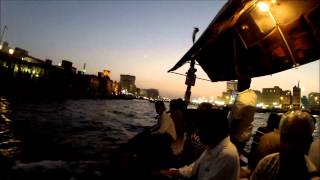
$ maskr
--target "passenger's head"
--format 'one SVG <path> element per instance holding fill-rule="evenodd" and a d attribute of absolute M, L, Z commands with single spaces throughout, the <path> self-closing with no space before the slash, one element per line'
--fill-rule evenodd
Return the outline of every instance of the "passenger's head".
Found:
<path fill-rule="evenodd" d="M 156 101 L 155 104 L 155 108 L 157 113 L 160 115 L 166 110 L 165 105 L 163 101 Z"/>
<path fill-rule="evenodd" d="M 199 114 L 198 128 L 199 132 L 199 136 L 202 143 L 211 147 L 214 147 L 226 137 L 228 136 L 228 126 L 227 115 L 226 111 L 215 109 L 207 109 L 205 110 L 198 110 Z"/>
<path fill-rule="evenodd" d="M 186 102 L 181 99 L 181 98 L 177 98 L 179 99 L 176 99 L 178 108 L 185 109 L 187 108 L 187 104 L 185 103 Z"/>
<path fill-rule="evenodd" d="M 170 111 L 172 111 L 176 109 L 178 109 L 177 99 L 176 101 L 176 99 L 172 99 L 170 102 L 169 107 L 170 105 Z"/>
<path fill-rule="evenodd" d="M 308 153 L 310 145 L 313 140 L 312 134 L 314 130 L 314 124 L 312 115 L 306 112 L 298 111 L 292 111 L 287 113 L 282 116 L 279 128 L 280 130 L 280 155 L 289 159 L 293 159 L 301 157 Z"/>
<path fill-rule="evenodd" d="M 213 107 L 214 106 L 210 103 L 206 102 L 203 102 L 199 104 L 197 109 L 202 110 L 212 109 Z"/>
<path fill-rule="evenodd" d="M 170 106 L 169 104 L 170 107 L 170 111 L 177 109 L 181 109 L 182 110 L 186 109 L 186 105 L 184 101 L 180 98 L 176 99 L 172 99 L 170 102 Z"/>
<path fill-rule="evenodd" d="M 246 75 L 242 75 L 238 77 L 237 88 L 238 91 L 240 92 L 250 88 L 251 80 L 252 79 L 248 76 Z"/>
<path fill-rule="evenodd" d="M 269 117 L 268 119 L 267 126 L 268 128 L 273 129 L 277 129 L 279 128 L 280 118 L 281 120 L 281 115 L 272 112 Z"/>

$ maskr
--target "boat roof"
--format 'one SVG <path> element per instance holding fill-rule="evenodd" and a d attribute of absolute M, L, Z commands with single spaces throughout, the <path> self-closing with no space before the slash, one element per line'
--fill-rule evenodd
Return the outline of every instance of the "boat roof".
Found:
<path fill-rule="evenodd" d="M 247 75 L 251 77 L 257 77 L 271 74 L 279 72 L 320 59 L 320 0 L 267 0 L 263 1 L 253 0 L 228 0 L 212 21 L 207 28 L 194 44 L 185 54 L 168 72 L 174 71 L 191 60 L 196 60 L 212 81 L 220 81 L 235 80 L 241 75 Z"/>

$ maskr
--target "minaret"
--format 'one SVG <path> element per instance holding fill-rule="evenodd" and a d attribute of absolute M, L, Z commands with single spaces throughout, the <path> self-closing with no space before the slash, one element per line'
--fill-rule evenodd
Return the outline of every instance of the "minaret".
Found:
<path fill-rule="evenodd" d="M 86 64 L 85 62 L 82 70 L 82 71 L 85 75 L 86 72 Z"/>
<path fill-rule="evenodd" d="M 292 100 L 292 104 L 294 109 L 299 109 L 300 107 L 301 91 L 300 87 L 299 86 L 300 82 L 298 80 L 298 86 L 294 86 L 293 89 Z"/>

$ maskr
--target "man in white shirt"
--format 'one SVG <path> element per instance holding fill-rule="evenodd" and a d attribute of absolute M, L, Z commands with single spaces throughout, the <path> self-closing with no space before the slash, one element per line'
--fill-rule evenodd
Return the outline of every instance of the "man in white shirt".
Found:
<path fill-rule="evenodd" d="M 253 122 L 254 118 L 254 114 L 256 110 L 257 96 L 253 90 L 249 89 L 251 82 L 251 78 L 247 76 L 240 76 L 238 80 L 237 88 L 238 92 L 239 92 L 231 109 L 228 115 L 229 124 L 230 130 L 230 137 L 231 141 L 235 144 L 240 154 L 242 152 L 243 148 L 248 140 L 250 140 L 252 127 L 251 123 Z"/>
<path fill-rule="evenodd" d="M 167 133 L 172 139 L 174 141 L 176 140 L 177 136 L 174 122 L 173 121 L 169 114 L 166 111 L 166 109 L 163 101 L 159 101 L 155 102 L 155 107 L 157 114 L 158 112 L 159 118 L 156 126 L 151 129 L 151 134 L 163 134 Z"/>
<path fill-rule="evenodd" d="M 208 109 L 209 110 L 200 111 L 199 116 L 199 136 L 202 143 L 208 147 L 196 161 L 190 165 L 177 169 L 163 170 L 162 173 L 163 174 L 170 177 L 177 176 L 192 177 L 198 180 L 238 180 L 240 171 L 239 158 L 237 150 L 235 146 L 231 142 L 228 135 L 228 123 L 226 117 L 226 113 L 220 110 Z"/>

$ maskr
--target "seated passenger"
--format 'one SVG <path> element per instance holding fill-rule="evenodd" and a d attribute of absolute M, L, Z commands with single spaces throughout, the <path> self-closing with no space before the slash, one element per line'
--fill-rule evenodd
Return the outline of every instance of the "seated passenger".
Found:
<path fill-rule="evenodd" d="M 145 145 L 149 146 L 150 147 L 146 149 L 145 154 L 149 154 L 150 156 L 145 157 L 147 158 L 146 160 L 151 162 L 150 166 L 154 165 L 156 169 L 156 167 L 160 166 L 161 167 L 166 166 L 169 162 L 172 156 L 172 145 L 177 138 L 177 136 L 174 122 L 170 116 L 166 111 L 165 105 L 163 101 L 156 101 L 155 104 L 155 109 L 159 116 L 158 115 L 158 120 L 157 125 L 150 129 L 150 131 L 151 137 L 150 142 Z"/>
<path fill-rule="evenodd" d="M 171 177 L 181 176 L 188 177 L 192 177 L 199 180 L 207 180 L 211 179 L 218 180 L 238 180 L 240 167 L 239 162 L 239 158 L 238 153 L 236 147 L 232 144 L 228 135 L 228 122 L 226 118 L 226 113 L 220 110 L 208 109 L 209 110 L 200 111 L 199 116 L 199 134 L 200 140 L 203 144 L 209 146 L 196 161 L 190 165 L 177 169 L 162 170 L 161 172 L 166 176 Z"/>
<path fill-rule="evenodd" d="M 168 134 L 172 140 L 173 141 L 175 141 L 177 137 L 177 136 L 174 123 L 172 119 L 168 113 L 166 112 L 166 108 L 163 101 L 159 101 L 155 102 L 155 109 L 159 116 L 158 115 L 158 120 L 157 125 L 152 128 L 151 130 L 151 134 Z"/>
<path fill-rule="evenodd" d="M 319 172 L 320 172 L 320 138 L 316 138 L 312 143 L 310 147 L 309 153 L 308 155 L 310 159 L 316 166 Z"/>
<path fill-rule="evenodd" d="M 308 156 L 309 156 L 310 160 L 315 164 L 319 172 L 320 172 L 320 130 L 314 133 L 319 133 L 314 135 L 314 139 L 312 143 L 311 144 Z M 319 119 L 317 123 L 316 119 L 314 117 L 313 118 L 315 124 L 315 126 L 318 122 L 318 126 L 320 129 L 320 123 Z"/>
<path fill-rule="evenodd" d="M 280 152 L 268 155 L 261 160 L 253 172 L 250 179 L 253 180 L 295 179 L 300 180 L 309 180 L 315 177 L 319 178 L 320 176 L 316 174 L 317 170 L 314 165 L 306 155 L 308 152 L 311 143 L 313 139 L 312 134 L 314 128 L 314 124 L 311 116 L 309 113 L 300 111 L 293 111 L 287 113 L 282 117 L 279 128 L 280 130 Z"/>
<path fill-rule="evenodd" d="M 184 115 L 185 113 L 185 107 L 184 103 L 182 99 L 174 99 L 170 101 L 170 115 L 174 123 L 176 131 L 177 137 L 177 139 L 172 143 L 171 147 L 174 155 L 177 155 L 181 153 L 183 149 L 186 138 L 185 119 Z"/>
<path fill-rule="evenodd" d="M 280 144 L 280 136 L 278 128 L 281 116 L 276 113 L 271 113 L 268 119 L 268 123 L 266 127 L 262 127 L 258 128 L 258 129 L 253 139 L 253 140 L 249 157 L 249 168 L 253 170 L 259 161 L 265 156 L 272 153 L 279 152 Z"/>
<path fill-rule="evenodd" d="M 257 99 L 257 95 L 254 91 L 250 89 L 251 78 L 246 75 L 241 75 L 238 79 L 237 89 L 239 92 L 236 97 L 234 102 L 228 115 L 230 130 L 230 138 L 232 142 L 236 145 L 239 154 L 243 154 L 243 149 L 247 142 L 251 138 L 252 124 L 254 118 L 254 114 L 256 110 Z"/>

